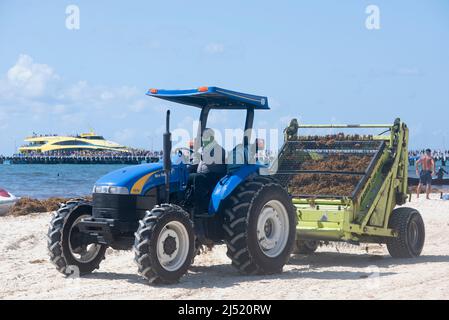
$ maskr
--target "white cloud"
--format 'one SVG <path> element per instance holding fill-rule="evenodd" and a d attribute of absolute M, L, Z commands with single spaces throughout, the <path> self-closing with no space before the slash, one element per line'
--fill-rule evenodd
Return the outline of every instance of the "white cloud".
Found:
<path fill-rule="evenodd" d="M 78 81 L 78 82 L 72 85 L 71 85 L 61 93 L 60 98 L 63 99 L 65 98 L 73 100 L 73 101 L 80 100 L 80 98 L 85 97 L 86 92 L 84 92 L 88 89 L 87 82 L 85 81 Z"/>
<path fill-rule="evenodd" d="M 394 74 L 400 76 L 419 76 L 423 75 L 423 73 L 419 68 L 415 67 L 407 67 L 403 68 L 399 68 L 394 71 Z"/>
<path fill-rule="evenodd" d="M 404 66 L 406 67 L 385 68 L 381 68 L 373 69 L 369 70 L 369 76 L 374 78 L 391 77 L 420 77 L 425 75 L 425 72 L 419 68 L 414 66 Z"/>
<path fill-rule="evenodd" d="M 110 116 L 115 119 L 122 120 L 126 119 L 128 115 L 126 112 L 123 112 L 119 113 L 115 113 Z"/>
<path fill-rule="evenodd" d="M 114 135 L 114 141 L 115 141 L 122 144 L 128 144 L 136 137 L 137 131 L 136 129 L 130 128 L 126 128 L 116 132 Z"/>
<path fill-rule="evenodd" d="M 7 113 L 4 111 L 0 109 L 0 129 L 3 129 L 1 130 L 8 128 L 8 121 L 9 117 Z M 1 151 L 0 153 L 1 155 Z"/>
<path fill-rule="evenodd" d="M 6 77 L 6 85 L 11 92 L 13 94 L 26 97 L 41 97 L 46 93 L 51 82 L 59 80 L 60 78 L 51 67 L 45 64 L 41 64 L 35 63 L 31 57 L 25 54 L 21 54 L 18 59 L 15 65 L 8 70 Z"/>
<path fill-rule="evenodd" d="M 52 109 L 52 112 L 55 114 L 63 114 L 67 111 L 67 107 L 65 105 L 61 104 L 59 104 L 55 105 Z"/>
<path fill-rule="evenodd" d="M 106 91 L 101 92 L 100 96 L 101 100 L 111 100 L 115 98 L 115 94 L 113 92 L 109 91 L 106 90 Z"/>
<path fill-rule="evenodd" d="M 129 106 L 129 110 L 133 112 L 141 112 L 148 108 L 148 101 L 146 100 L 140 99 L 134 102 Z"/>
<path fill-rule="evenodd" d="M 160 49 L 161 47 L 161 43 L 157 40 L 152 40 L 148 42 L 148 46 L 152 49 Z"/>
<path fill-rule="evenodd" d="M 81 80 L 75 83 L 65 83 L 61 77 L 48 65 L 34 62 L 33 58 L 25 54 L 21 54 L 16 62 L 7 72 L 2 78 L 0 75 L 0 106 L 10 105 L 16 108 L 19 106 L 29 107 L 37 103 L 45 105 L 48 107 L 47 111 L 53 109 L 58 113 L 62 113 L 77 105 L 77 108 L 87 108 L 108 106 L 112 103 L 123 104 L 129 105 L 137 102 L 144 93 L 139 90 L 135 87 L 129 86 L 111 87 L 99 85 L 91 85 L 86 80 Z M 65 109 L 60 107 L 65 104 Z"/>
<path fill-rule="evenodd" d="M 116 89 L 116 96 L 125 99 L 135 98 L 137 96 L 141 96 L 144 94 L 135 87 L 123 86 L 122 86 Z"/>
<path fill-rule="evenodd" d="M 108 104 L 112 102 L 124 102 L 128 103 L 143 95 L 136 87 L 123 86 L 119 87 L 110 87 L 94 85 L 90 85 L 87 81 L 81 80 L 74 84 L 68 86 L 62 90 L 57 98 L 61 100 L 67 100 L 73 103 L 85 103 L 94 106 Z"/>
<path fill-rule="evenodd" d="M 117 139 L 121 143 L 135 146 L 148 144 L 147 138 L 141 136 L 136 129 L 125 129 L 118 131 L 128 121 L 138 128 L 152 127 L 155 134 L 160 124 L 156 117 L 151 116 L 156 113 L 163 113 L 164 109 L 158 101 L 145 96 L 145 92 L 134 86 L 107 86 L 99 84 L 94 84 L 82 79 L 75 82 L 67 82 L 49 65 L 35 62 L 29 55 L 22 54 L 14 64 L 4 74 L 0 74 L 0 133 L 5 134 L 19 141 L 31 132 L 69 134 L 79 133 L 84 130 L 92 128 L 101 130 L 101 134 Z M 4 153 L 9 147 L 8 142 L 0 139 L 0 153 Z M 139 113 L 149 114 L 149 118 L 143 117 Z M 8 131 L 13 127 L 15 132 Z"/>
<path fill-rule="evenodd" d="M 210 43 L 205 46 L 204 51 L 209 54 L 219 54 L 224 52 L 225 48 L 224 44 L 220 43 Z"/>
<path fill-rule="evenodd" d="M 173 126 L 172 130 L 183 130 L 187 132 L 191 139 L 192 139 L 196 136 L 198 129 L 199 124 L 199 120 L 194 118 L 194 117 L 188 115 L 188 116 L 183 117 L 182 120 L 177 123 L 177 126 Z"/>

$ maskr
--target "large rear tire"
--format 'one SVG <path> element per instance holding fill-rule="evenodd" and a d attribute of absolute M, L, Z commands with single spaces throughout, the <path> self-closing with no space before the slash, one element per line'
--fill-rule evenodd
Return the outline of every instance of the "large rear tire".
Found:
<path fill-rule="evenodd" d="M 296 211 L 286 190 L 272 178 L 261 176 L 257 176 L 242 183 L 229 198 L 224 208 L 224 219 L 225 241 L 227 248 L 227 255 L 232 261 L 232 265 L 245 274 L 269 274 L 281 272 L 283 267 L 287 262 L 293 250 L 295 240 L 296 224 Z"/>
<path fill-rule="evenodd" d="M 389 223 L 389 227 L 397 232 L 398 236 L 387 240 L 387 247 L 390 255 L 395 258 L 413 258 L 417 257 L 421 254 L 425 240 L 425 228 L 423 220 L 420 214 L 417 210 L 412 208 L 403 207 L 394 209 L 390 217 Z"/>
<path fill-rule="evenodd" d="M 176 283 L 187 271 L 193 261 L 195 250 L 195 240 L 193 224 L 187 212 L 177 205 L 169 204 L 163 204 L 156 207 L 145 215 L 144 219 L 139 222 L 139 227 L 135 235 L 136 236 L 134 246 L 135 258 L 138 268 L 138 273 L 151 283 L 158 284 L 163 283 L 167 284 Z"/>
<path fill-rule="evenodd" d="M 107 246 L 98 244 L 91 244 L 87 245 L 81 244 L 77 244 L 76 238 L 80 235 L 77 225 L 82 219 L 92 215 L 92 207 L 90 203 L 83 200 L 77 201 L 70 201 L 63 205 L 59 210 L 55 212 L 49 226 L 47 237 L 48 241 L 48 248 L 51 262 L 55 265 L 58 271 L 68 276 L 73 275 L 85 275 L 99 268 L 100 263 L 104 259 Z"/>

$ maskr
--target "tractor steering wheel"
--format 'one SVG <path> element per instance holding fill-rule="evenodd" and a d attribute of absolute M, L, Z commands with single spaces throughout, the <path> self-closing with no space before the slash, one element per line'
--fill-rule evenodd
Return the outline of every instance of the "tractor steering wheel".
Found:
<path fill-rule="evenodd" d="M 194 150 L 186 147 L 179 147 L 174 150 L 174 153 L 178 155 L 184 159 L 188 163 L 192 162 L 192 158 L 193 156 Z"/>

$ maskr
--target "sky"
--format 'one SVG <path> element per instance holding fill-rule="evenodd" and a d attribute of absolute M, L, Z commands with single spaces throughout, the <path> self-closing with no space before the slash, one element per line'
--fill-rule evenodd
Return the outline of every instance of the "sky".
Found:
<path fill-rule="evenodd" d="M 165 109 L 171 108 L 173 126 L 192 130 L 192 123 L 198 118 L 198 108 L 175 105 L 146 96 L 147 88 L 196 88 L 200 86 L 217 86 L 237 91 L 267 96 L 272 110 L 256 112 L 256 128 L 283 128 L 291 118 L 297 118 L 303 123 L 389 123 L 399 116 L 410 127 L 410 148 L 449 148 L 449 0 L 410 1 L 362 0 L 268 1 L 180 1 L 88 1 L 34 0 L 22 1 L 0 0 L 0 154 L 11 155 L 32 132 L 43 133 L 74 134 L 93 130 L 112 140 L 129 146 L 147 148 L 161 148 Z M 211 125 L 234 128 L 244 126 L 237 114 L 224 112 L 211 117 Z M 75 4 L 79 10 L 79 29 L 67 28 L 67 8 Z M 379 10 L 378 28 L 368 29 L 366 23 L 373 12 L 366 12 L 368 5 L 375 5 Z"/>

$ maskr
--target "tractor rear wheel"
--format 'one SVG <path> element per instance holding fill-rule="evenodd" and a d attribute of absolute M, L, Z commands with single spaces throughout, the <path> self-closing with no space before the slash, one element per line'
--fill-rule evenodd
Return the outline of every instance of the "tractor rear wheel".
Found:
<path fill-rule="evenodd" d="M 315 252 L 319 246 L 319 241 L 313 240 L 297 240 L 296 243 L 296 247 L 294 251 L 295 254 L 304 254 L 306 255 L 311 254 Z"/>
<path fill-rule="evenodd" d="M 171 204 L 163 204 L 154 208 L 149 212 L 145 216 L 139 223 L 140 224 L 135 236 L 134 250 L 135 254 L 135 261 L 138 266 L 138 273 L 150 282 L 155 284 L 166 283 L 176 283 L 187 271 L 193 261 L 195 250 L 195 239 L 194 235 L 193 224 L 187 212 L 177 205 Z"/>
<path fill-rule="evenodd" d="M 296 224 L 296 211 L 286 190 L 272 178 L 261 176 L 257 176 L 242 183 L 229 198 L 224 208 L 224 220 L 225 242 L 227 246 L 227 255 L 232 261 L 232 265 L 245 274 L 269 274 L 281 272 L 283 267 L 287 262 L 293 250 L 295 240 Z"/>
<path fill-rule="evenodd" d="M 387 247 L 391 256 L 395 258 L 412 258 L 417 257 L 421 254 L 425 240 L 425 228 L 423 220 L 420 214 L 416 209 L 405 207 L 394 209 L 390 217 L 389 223 L 389 227 L 397 232 L 397 237 L 387 239 Z"/>
<path fill-rule="evenodd" d="M 48 248 L 51 261 L 60 272 L 68 276 L 75 275 L 85 275 L 99 268 L 100 263 L 104 259 L 107 246 L 95 243 L 87 244 L 82 242 L 82 235 L 79 231 L 77 224 L 84 218 L 90 217 L 92 213 L 92 209 L 91 204 L 83 200 L 78 201 L 70 201 L 63 205 L 59 210 L 55 212 L 50 224 L 47 235 L 48 241 Z"/>

